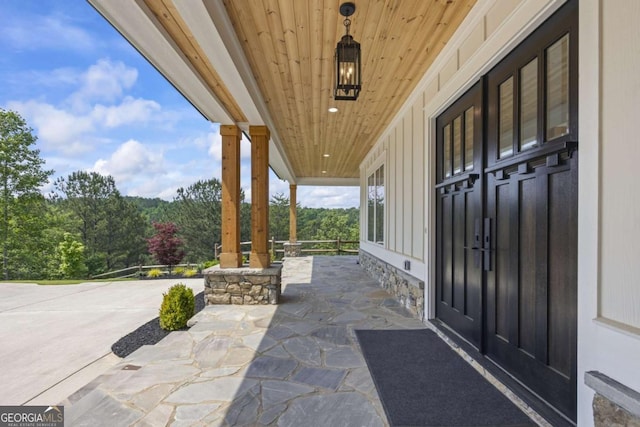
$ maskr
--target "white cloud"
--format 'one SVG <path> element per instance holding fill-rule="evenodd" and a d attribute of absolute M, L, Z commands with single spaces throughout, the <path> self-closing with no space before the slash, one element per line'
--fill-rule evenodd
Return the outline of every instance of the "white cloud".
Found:
<path fill-rule="evenodd" d="M 34 99 L 26 101 L 8 101 L 7 108 L 18 111 L 35 130 L 46 150 L 59 152 L 66 155 L 77 155 L 91 150 L 105 141 L 106 130 L 118 128 L 134 124 L 158 123 L 160 127 L 169 125 L 180 116 L 164 110 L 156 101 L 122 95 L 136 82 L 138 70 L 126 66 L 122 63 L 101 59 L 84 72 L 80 72 L 71 68 L 61 68 L 53 71 L 48 77 L 39 72 L 34 73 L 34 78 L 41 83 L 50 85 L 57 84 L 75 84 L 78 88 L 57 106 L 42 99 Z M 92 104 L 98 99 L 109 102 Z M 110 102 L 121 98 L 121 102 Z"/>
<path fill-rule="evenodd" d="M 221 162 L 222 158 L 222 148 L 221 137 L 219 133 L 211 132 L 205 136 L 197 139 L 205 141 L 205 145 L 208 146 L 208 154 L 213 160 L 217 162 Z"/>
<path fill-rule="evenodd" d="M 51 70 L 41 71 L 37 70 L 21 71 L 19 75 L 15 79 L 16 82 L 21 82 L 28 81 L 30 85 L 35 86 L 58 87 L 61 85 L 76 85 L 79 83 L 81 76 L 81 72 L 75 68 L 69 67 L 64 67 Z"/>
<path fill-rule="evenodd" d="M 95 162 L 92 170 L 101 174 L 113 176 L 116 181 L 120 182 L 134 180 L 145 175 L 149 175 L 156 174 L 164 170 L 164 159 L 163 152 L 149 149 L 136 140 L 129 140 L 117 148 L 108 159 L 100 159 Z"/>
<path fill-rule="evenodd" d="M 81 146 L 73 146 L 78 143 L 81 135 L 91 132 L 94 128 L 92 120 L 88 117 L 82 117 L 58 108 L 46 103 L 31 100 L 26 102 L 12 102 L 8 103 L 8 108 L 18 112 L 32 125 L 37 129 L 38 136 L 44 143 L 49 145 L 49 148 L 59 150 L 68 153 L 78 149 L 84 151 Z"/>
<path fill-rule="evenodd" d="M 107 128 L 114 128 L 133 123 L 145 123 L 151 120 L 157 112 L 161 110 L 160 105 L 156 102 L 151 100 L 137 99 L 127 96 L 123 100 L 119 105 L 106 106 L 102 105 L 95 105 L 91 114 L 92 119 L 99 124 Z"/>
<path fill-rule="evenodd" d="M 320 207 L 329 208 L 359 207 L 360 196 L 359 187 L 346 187 L 332 186 L 330 187 L 298 186 L 298 191 L 297 198 L 302 206 L 320 208 Z M 287 191 L 286 195 L 289 196 Z"/>
<path fill-rule="evenodd" d="M 70 96 L 70 102 L 77 108 L 87 104 L 91 101 L 103 101 L 112 102 L 122 97 L 126 89 L 130 89 L 136 82 L 138 75 L 137 69 L 130 67 L 119 61 L 113 62 L 108 59 L 104 58 L 97 61 L 97 63 L 90 66 L 80 77 L 81 86 L 75 93 Z"/>

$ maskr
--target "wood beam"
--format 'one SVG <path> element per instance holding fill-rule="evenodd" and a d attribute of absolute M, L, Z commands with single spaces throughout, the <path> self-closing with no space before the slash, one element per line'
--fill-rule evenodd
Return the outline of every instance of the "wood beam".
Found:
<path fill-rule="evenodd" d="M 269 146 L 270 132 L 267 126 L 250 126 L 249 131 L 251 139 L 251 166 L 252 186 L 251 199 L 252 207 L 251 211 L 252 231 L 252 246 L 250 258 L 250 268 L 267 268 L 271 265 L 271 260 L 268 248 L 269 214 Z"/>
<path fill-rule="evenodd" d="M 220 256 L 220 268 L 237 268 L 242 266 L 242 254 L 240 250 L 240 154 L 241 131 L 236 125 L 220 125 L 220 131 L 222 142 L 222 237 L 222 252 Z"/>
<path fill-rule="evenodd" d="M 296 243 L 297 241 L 297 189 L 297 185 L 291 183 L 290 188 L 290 218 L 289 243 Z"/>

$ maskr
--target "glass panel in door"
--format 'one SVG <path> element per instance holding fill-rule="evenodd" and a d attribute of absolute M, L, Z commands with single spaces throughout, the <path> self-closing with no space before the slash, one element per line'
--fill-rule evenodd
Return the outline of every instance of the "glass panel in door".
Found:
<path fill-rule="evenodd" d="M 551 46 L 546 51 L 546 139 L 550 140 L 568 134 L 569 130 L 569 35 L 567 34 Z"/>
<path fill-rule="evenodd" d="M 513 152 L 513 78 L 512 76 L 499 86 L 499 147 L 498 158 L 503 158 L 511 156 Z"/>
<path fill-rule="evenodd" d="M 536 58 L 520 69 L 520 152 L 529 149 L 537 145 L 537 131 L 538 109 L 538 60 Z"/>

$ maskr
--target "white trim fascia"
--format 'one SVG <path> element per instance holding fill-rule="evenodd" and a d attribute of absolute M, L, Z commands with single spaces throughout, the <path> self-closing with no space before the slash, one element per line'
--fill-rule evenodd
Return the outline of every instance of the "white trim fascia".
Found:
<path fill-rule="evenodd" d="M 166 79 L 207 119 L 214 122 L 233 123 L 233 119 L 216 97 L 199 79 L 193 78 L 194 72 L 189 63 L 170 40 L 168 35 L 143 3 L 126 0 L 88 0 L 91 5 Z"/>
<path fill-rule="evenodd" d="M 203 2 L 190 0 L 172 0 L 175 7 L 202 49 L 204 53 L 229 92 L 251 125 L 263 125 L 263 119 L 257 109 L 242 79 L 238 78 L 239 73 L 223 41 L 219 31 Z"/>
<path fill-rule="evenodd" d="M 376 160 L 371 161 L 367 167 L 362 168 L 366 173 L 365 179 L 368 180 L 368 177 L 373 173 L 381 166 L 387 163 L 386 158 L 387 150 L 383 149 L 379 156 L 374 159 Z M 386 178 L 387 174 L 385 170 L 385 189 L 386 187 Z"/>

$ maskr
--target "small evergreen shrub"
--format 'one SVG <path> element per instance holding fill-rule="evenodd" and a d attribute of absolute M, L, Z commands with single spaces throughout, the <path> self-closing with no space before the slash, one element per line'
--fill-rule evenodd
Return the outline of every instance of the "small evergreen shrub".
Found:
<path fill-rule="evenodd" d="M 157 278 L 162 276 L 163 274 L 162 270 L 155 268 L 157 269 L 152 269 L 147 272 L 147 277 L 152 278 Z"/>
<path fill-rule="evenodd" d="M 176 267 L 173 269 L 173 273 L 177 275 L 182 275 L 184 274 L 186 269 L 183 267 Z"/>
<path fill-rule="evenodd" d="M 159 315 L 160 328 L 170 331 L 177 330 L 185 327 L 188 320 L 195 314 L 195 300 L 193 290 L 181 283 L 179 283 L 170 287 L 167 293 L 163 294 L 163 299 Z"/>
<path fill-rule="evenodd" d="M 196 276 L 198 274 L 198 270 L 196 269 L 187 269 L 182 272 L 183 277 L 188 278 Z"/>

